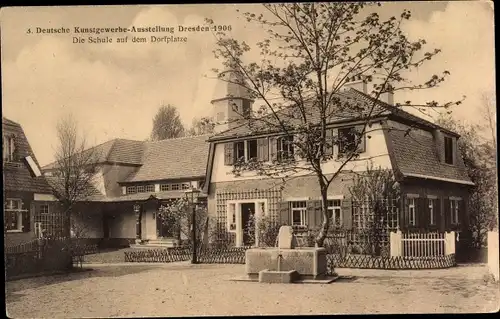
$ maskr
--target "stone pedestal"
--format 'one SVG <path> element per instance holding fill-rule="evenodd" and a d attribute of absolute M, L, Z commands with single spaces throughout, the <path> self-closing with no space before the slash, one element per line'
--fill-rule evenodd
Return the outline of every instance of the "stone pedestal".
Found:
<path fill-rule="evenodd" d="M 259 272 L 264 270 L 269 271 L 279 271 L 283 272 L 295 270 L 299 274 L 302 279 L 320 279 L 326 277 L 327 269 L 326 252 L 325 248 L 305 247 L 303 248 L 288 249 L 268 248 L 254 248 L 246 251 L 246 255 L 245 268 L 247 276 L 252 279 L 259 279 Z M 278 262 L 280 263 L 278 267 Z"/>

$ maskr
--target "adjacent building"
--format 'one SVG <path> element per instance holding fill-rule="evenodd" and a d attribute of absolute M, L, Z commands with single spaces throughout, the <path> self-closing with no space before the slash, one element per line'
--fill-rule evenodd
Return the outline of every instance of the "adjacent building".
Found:
<path fill-rule="evenodd" d="M 39 168 L 38 162 L 32 150 L 21 125 L 2 116 L 3 157 L 4 223 L 5 246 L 11 246 L 31 241 L 39 236 L 42 230 L 41 223 L 56 233 L 62 233 L 62 217 L 50 187 Z"/>

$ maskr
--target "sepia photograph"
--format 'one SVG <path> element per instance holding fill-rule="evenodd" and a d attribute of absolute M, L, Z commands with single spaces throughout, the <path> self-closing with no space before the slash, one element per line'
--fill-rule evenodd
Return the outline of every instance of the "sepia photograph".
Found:
<path fill-rule="evenodd" d="M 421 1 L 353 2 L 274 2 L 270 3 L 2 7 L 0 11 L 4 229 L 5 313 L 8 318 L 95 318 L 288 315 L 496 313 L 500 309 L 494 10 L 493 1 Z"/>

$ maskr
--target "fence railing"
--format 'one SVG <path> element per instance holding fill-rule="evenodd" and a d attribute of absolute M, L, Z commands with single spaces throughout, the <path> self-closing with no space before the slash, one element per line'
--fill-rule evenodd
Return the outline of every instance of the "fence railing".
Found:
<path fill-rule="evenodd" d="M 37 251 L 41 241 L 38 239 L 36 239 L 31 241 L 23 243 L 18 244 L 13 246 L 8 246 L 4 248 L 4 252 L 7 254 L 21 253 L 30 252 L 35 252 Z"/>
<path fill-rule="evenodd" d="M 399 230 L 396 232 L 391 232 L 390 237 L 390 252 L 391 256 L 416 257 L 437 257 L 455 254 L 455 232 L 441 233 L 436 232 L 422 233 L 410 233 L 412 232 L 403 233 Z"/>

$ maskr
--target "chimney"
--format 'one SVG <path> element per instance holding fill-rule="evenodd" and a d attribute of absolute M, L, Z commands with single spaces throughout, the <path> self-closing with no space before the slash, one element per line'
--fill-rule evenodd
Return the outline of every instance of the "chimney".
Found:
<path fill-rule="evenodd" d="M 440 162 L 444 162 L 444 138 L 443 134 L 439 128 L 435 128 L 433 131 L 433 136 L 435 143 L 436 148 L 438 157 Z"/>
<path fill-rule="evenodd" d="M 380 100 L 381 101 L 393 106 L 394 104 L 394 93 L 392 92 L 386 92 L 382 94 L 381 94 L 379 98 Z"/>
<path fill-rule="evenodd" d="M 367 83 L 364 82 L 362 77 L 361 75 L 357 75 L 347 79 L 343 87 L 345 92 L 346 91 L 352 88 L 357 90 L 363 93 L 367 94 Z"/>

